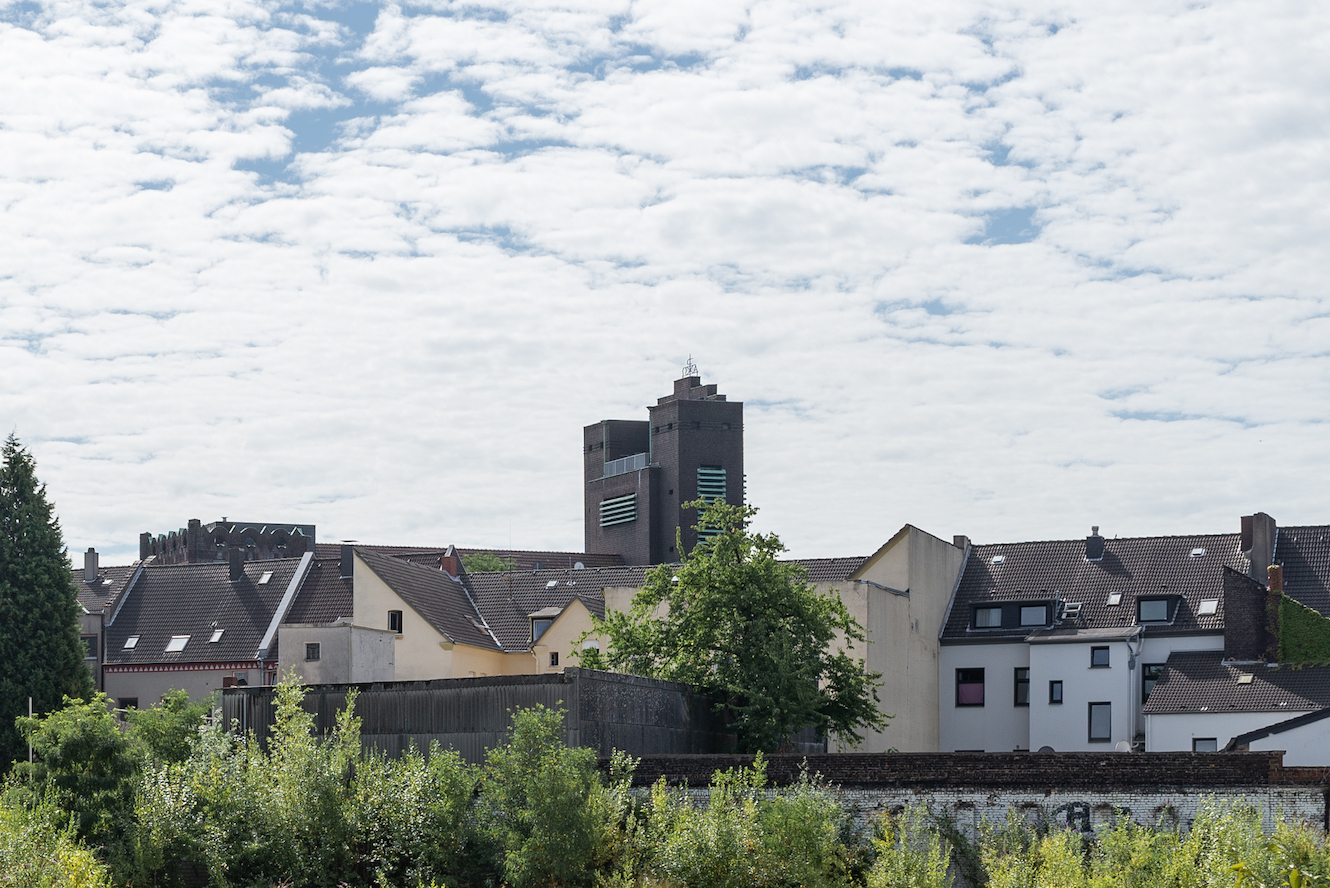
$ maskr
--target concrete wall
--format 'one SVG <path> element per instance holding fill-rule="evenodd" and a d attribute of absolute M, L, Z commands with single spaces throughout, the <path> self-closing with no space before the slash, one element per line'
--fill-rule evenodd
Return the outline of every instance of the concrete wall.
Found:
<path fill-rule="evenodd" d="M 302 683 L 311 684 L 342 682 L 356 683 L 395 680 L 395 635 L 385 629 L 370 629 L 345 623 L 337 625 L 283 624 L 279 629 L 279 673 L 283 675 L 293 669 Z M 310 661 L 305 658 L 307 643 L 320 644 L 319 659 Z"/>
<path fill-rule="evenodd" d="M 943 752 L 953 752 L 958 750 L 1000 752 L 1029 749 L 1031 740 L 1030 728 L 1031 708 L 1014 706 L 1014 669 L 1030 666 L 1030 646 L 1022 642 L 1002 644 L 945 645 L 940 648 L 940 740 Z M 956 669 L 985 668 L 985 702 L 983 706 L 957 706 L 956 701 Z M 1037 692 L 1032 668 L 1032 700 Z M 1043 694 L 1047 693 L 1045 680 Z"/>

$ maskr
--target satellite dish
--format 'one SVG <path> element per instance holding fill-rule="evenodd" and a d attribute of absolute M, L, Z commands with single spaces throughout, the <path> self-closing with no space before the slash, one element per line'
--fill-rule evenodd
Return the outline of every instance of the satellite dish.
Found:
<path fill-rule="evenodd" d="M 575 563 L 573 567 L 578 570 L 585 569 L 584 563 L 579 561 Z"/>
<path fill-rule="evenodd" d="M 1124 752 L 1129 753 L 1133 750 L 1130 741 L 1124 740 L 1119 741 L 1114 748 L 1118 752 Z"/>
<path fill-rule="evenodd" d="M 1038 752 L 1043 753 L 1050 753 L 1055 752 L 1054 748 L 1046 745 L 1039 748 Z"/>

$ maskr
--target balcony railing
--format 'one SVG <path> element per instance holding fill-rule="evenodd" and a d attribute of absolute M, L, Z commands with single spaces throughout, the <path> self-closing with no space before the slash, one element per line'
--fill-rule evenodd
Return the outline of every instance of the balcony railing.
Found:
<path fill-rule="evenodd" d="M 609 477 L 635 471 L 647 467 L 649 459 L 649 453 L 640 453 L 605 462 L 603 477 Z"/>

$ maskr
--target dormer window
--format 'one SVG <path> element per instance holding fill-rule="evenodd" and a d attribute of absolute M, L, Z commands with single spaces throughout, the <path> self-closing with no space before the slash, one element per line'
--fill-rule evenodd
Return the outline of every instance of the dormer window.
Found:
<path fill-rule="evenodd" d="M 537 640 L 549 629 L 553 622 L 553 619 L 545 618 L 532 619 L 532 638 L 533 642 Z"/>
<path fill-rule="evenodd" d="M 1042 604 L 1038 605 L 1025 605 L 1020 608 L 1020 623 L 1021 627 L 1043 626 L 1048 624 L 1048 606 Z"/>
<path fill-rule="evenodd" d="M 979 607 L 975 609 L 975 619 L 974 624 L 976 628 L 1000 628 L 1002 624 L 1002 611 L 1001 607 Z"/>
<path fill-rule="evenodd" d="M 1166 598 L 1156 598 L 1152 599 L 1138 599 L 1138 621 L 1143 623 L 1160 622 L 1158 623 L 1168 622 L 1170 618 L 1170 600 Z"/>

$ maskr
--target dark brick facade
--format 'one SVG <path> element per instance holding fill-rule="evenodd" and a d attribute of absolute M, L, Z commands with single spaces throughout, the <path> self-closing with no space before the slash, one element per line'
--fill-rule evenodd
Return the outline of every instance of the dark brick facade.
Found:
<path fill-rule="evenodd" d="M 189 519 L 187 527 L 165 534 L 141 533 L 139 560 L 155 557 L 158 564 L 198 563 L 227 560 L 227 549 L 244 550 L 246 561 L 298 558 L 315 547 L 315 525 L 272 524 L 253 522 L 234 522 L 225 518 L 205 525 L 198 519 Z"/>
<path fill-rule="evenodd" d="M 585 549 L 589 553 L 620 554 L 627 564 L 650 564 L 680 561 L 675 531 L 680 529 L 685 552 L 696 545 L 696 513 L 680 506 L 697 498 L 699 468 L 724 469 L 726 501 L 740 506 L 744 498 L 742 402 L 730 402 L 712 385 L 701 385 L 699 376 L 686 376 L 674 382 L 674 391 L 649 409 L 649 421 L 606 420 L 584 428 L 584 474 L 586 485 L 584 504 Z M 604 501 L 636 493 L 636 520 L 601 527 L 601 505 Z M 641 466 L 605 476 L 608 463 L 642 453 Z"/>
<path fill-rule="evenodd" d="M 1269 645 L 1267 622 L 1267 592 L 1266 587 L 1240 572 L 1224 566 L 1222 581 L 1224 621 L 1224 659 L 1240 661 L 1254 661 L 1264 659 Z"/>

